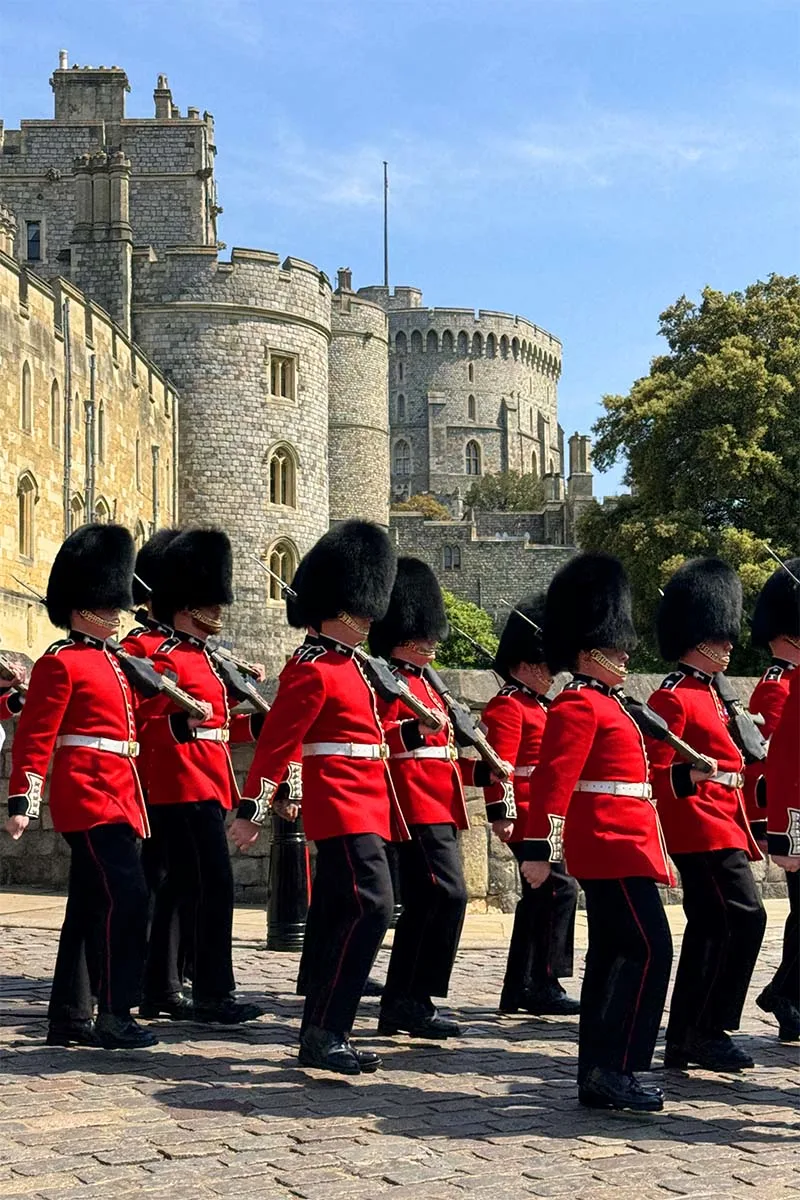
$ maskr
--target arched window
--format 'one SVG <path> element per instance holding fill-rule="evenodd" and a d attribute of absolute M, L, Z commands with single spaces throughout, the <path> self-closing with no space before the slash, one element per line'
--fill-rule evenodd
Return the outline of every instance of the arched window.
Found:
<path fill-rule="evenodd" d="M 397 353 L 406 353 L 407 349 L 407 338 L 405 332 L 400 331 L 396 334 L 395 341 L 395 348 Z"/>
<path fill-rule="evenodd" d="M 296 549 L 288 539 L 281 539 L 272 546 L 268 553 L 267 559 L 269 568 L 284 584 L 291 585 L 297 566 L 298 559 Z M 270 577 L 268 588 L 268 596 L 270 600 L 283 601 L 283 592 L 277 580 Z"/>
<path fill-rule="evenodd" d="M 421 331 L 415 330 L 411 334 L 410 343 L 411 351 L 417 353 L 421 353 L 423 349 L 423 343 Z"/>
<path fill-rule="evenodd" d="M 487 337 L 486 342 L 486 358 L 496 358 L 496 339 L 494 334 L 490 333 Z"/>
<path fill-rule="evenodd" d="M 473 383 L 474 379 L 474 364 L 469 362 L 468 369 L 468 381 Z"/>
<path fill-rule="evenodd" d="M 534 426 L 534 419 L 533 408 L 531 407 L 529 411 L 529 427 L 532 433 Z"/>
<path fill-rule="evenodd" d="M 443 355 L 445 353 L 453 354 L 453 334 L 449 331 L 445 331 L 442 336 L 441 347 Z"/>
<path fill-rule="evenodd" d="M 534 479 L 538 479 L 538 464 L 537 455 L 535 451 L 531 454 L 531 473 Z"/>
<path fill-rule="evenodd" d="M 476 421 L 476 401 L 474 395 L 470 394 L 468 397 L 468 419 L 472 421 Z"/>
<path fill-rule="evenodd" d="M 402 439 L 395 443 L 393 458 L 393 470 L 395 475 L 402 476 L 409 476 L 411 473 L 411 449 L 409 444 L 406 440 Z"/>
<path fill-rule="evenodd" d="M 79 393 L 76 391 L 74 401 L 73 430 L 78 430 L 81 425 L 83 417 Z"/>
<path fill-rule="evenodd" d="M 443 549 L 443 565 L 444 569 L 461 569 L 461 548 L 457 545 L 445 545 Z"/>
<path fill-rule="evenodd" d="M 106 425 L 105 402 L 101 401 L 98 408 L 97 431 L 97 453 L 99 462 L 104 464 L 106 453 Z"/>
<path fill-rule="evenodd" d="M 512 354 L 515 361 L 519 358 L 520 346 L 519 339 L 515 336 L 512 341 Z"/>
<path fill-rule="evenodd" d="M 111 521 L 111 510 L 109 504 L 105 498 L 101 496 L 96 501 L 94 511 L 94 520 L 99 523 L 106 524 Z"/>
<path fill-rule="evenodd" d="M 288 446 L 282 445 L 275 448 L 270 455 L 269 464 L 269 493 L 270 503 L 291 507 L 296 507 L 296 462 L 294 454 Z"/>
<path fill-rule="evenodd" d="M 20 556 L 33 560 L 35 543 L 34 508 L 38 498 L 38 490 L 35 479 L 31 473 L 26 471 L 19 477 L 17 489 L 18 507 L 18 548 Z"/>
<path fill-rule="evenodd" d="M 466 332 L 463 331 L 458 334 L 457 351 L 459 356 L 467 356 L 469 341 Z"/>
<path fill-rule="evenodd" d="M 50 438 L 51 444 L 54 448 L 59 449 L 61 445 L 62 425 L 63 420 L 59 385 L 57 380 L 53 380 L 51 387 L 50 402 Z"/>
<path fill-rule="evenodd" d="M 396 418 L 398 422 L 404 422 L 406 419 L 406 400 L 404 394 L 399 394 L 396 403 Z"/>
<path fill-rule="evenodd" d="M 141 464 L 141 442 L 140 435 L 137 433 L 135 441 L 135 482 L 137 489 L 141 490 L 142 485 Z"/>
<path fill-rule="evenodd" d="M 465 450 L 465 469 L 467 475 L 476 476 L 481 475 L 481 453 L 479 444 L 476 441 L 472 440 L 467 443 Z"/>
<path fill-rule="evenodd" d="M 472 354 L 476 357 L 481 357 L 483 352 L 483 343 L 482 334 L 475 332 L 472 339 Z"/>
<path fill-rule="evenodd" d="M 404 364 L 400 361 L 397 366 L 398 376 L 398 380 L 402 383 L 404 376 Z"/>
<path fill-rule="evenodd" d="M 147 539 L 147 530 L 140 518 L 136 523 L 134 533 L 134 539 L 137 550 L 141 548 Z"/>
<path fill-rule="evenodd" d="M 22 370 L 20 404 L 20 427 L 24 432 L 31 433 L 33 426 L 32 379 L 30 365 L 25 360 Z"/>
<path fill-rule="evenodd" d="M 507 336 L 503 335 L 500 340 L 500 356 L 504 359 L 508 357 L 509 346 L 509 342 Z"/>
<path fill-rule="evenodd" d="M 438 352 L 438 336 L 435 330 L 429 330 L 426 340 L 426 351 L 434 354 Z"/>
<path fill-rule="evenodd" d="M 75 493 L 72 498 L 70 504 L 70 532 L 73 532 L 84 524 L 85 507 L 83 498 L 80 493 Z"/>

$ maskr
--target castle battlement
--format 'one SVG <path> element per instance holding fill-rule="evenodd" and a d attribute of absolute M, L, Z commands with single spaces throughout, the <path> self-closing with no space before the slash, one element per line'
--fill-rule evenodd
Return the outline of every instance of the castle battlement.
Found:
<path fill-rule="evenodd" d="M 485 356 L 487 339 L 492 335 L 498 346 L 505 338 L 514 357 L 546 356 L 560 365 L 562 344 L 558 338 L 519 315 L 482 309 L 433 307 L 392 310 L 389 319 L 396 349 L 397 333 L 405 333 L 408 338 L 417 332 L 422 339 L 422 352 L 441 351 L 443 339 L 449 334 L 454 352 L 458 353 L 458 339 L 462 336 L 462 352 L 479 357 Z M 430 334 L 437 338 L 435 346 Z M 463 350 L 464 337 L 468 343 Z"/>

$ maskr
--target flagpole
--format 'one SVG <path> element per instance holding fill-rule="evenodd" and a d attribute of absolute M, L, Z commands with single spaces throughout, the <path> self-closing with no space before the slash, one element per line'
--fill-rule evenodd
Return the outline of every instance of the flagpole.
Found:
<path fill-rule="evenodd" d="M 384 286 L 388 291 L 389 285 L 389 260 L 388 237 L 388 162 L 383 161 L 384 177 Z"/>

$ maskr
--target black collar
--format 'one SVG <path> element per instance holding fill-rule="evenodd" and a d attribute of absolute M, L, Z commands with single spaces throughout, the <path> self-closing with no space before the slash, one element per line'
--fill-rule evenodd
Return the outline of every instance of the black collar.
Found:
<path fill-rule="evenodd" d="M 146 614 L 142 623 L 149 629 L 162 634 L 166 637 L 172 636 L 175 632 L 173 628 L 163 623 Z"/>
<path fill-rule="evenodd" d="M 787 660 L 777 657 L 773 657 L 773 666 L 777 666 L 786 671 L 790 671 L 796 669 L 797 664 Z"/>
<path fill-rule="evenodd" d="M 69 630 L 69 638 L 77 644 L 83 644 L 92 648 L 101 649 L 105 649 L 105 640 L 93 636 L 79 631 Z"/>
<path fill-rule="evenodd" d="M 350 658 L 354 657 L 356 648 L 329 636 L 321 634 L 318 634 L 314 641 L 328 650 Z"/>
<path fill-rule="evenodd" d="M 682 662 L 678 662 L 678 669 L 688 676 L 694 678 L 707 685 L 711 684 L 713 680 L 713 674 L 705 672 L 698 668 Z"/>
<path fill-rule="evenodd" d="M 509 685 L 515 687 L 524 694 L 535 699 L 543 705 L 547 705 L 549 701 L 546 695 L 538 692 L 531 688 L 512 675 L 506 680 Z"/>
<path fill-rule="evenodd" d="M 178 640 L 199 649 L 203 650 L 207 650 L 206 641 L 187 632 L 175 629 L 168 631 L 170 635 L 175 637 Z"/>
<path fill-rule="evenodd" d="M 575 673 L 573 677 L 574 679 L 587 685 L 609 696 L 613 694 L 614 688 L 604 683 L 595 677 L 581 673 Z"/>
<path fill-rule="evenodd" d="M 403 670 L 416 677 L 422 677 L 424 670 L 424 666 L 420 666 L 399 658 L 393 656 L 389 659 L 391 667 Z"/>

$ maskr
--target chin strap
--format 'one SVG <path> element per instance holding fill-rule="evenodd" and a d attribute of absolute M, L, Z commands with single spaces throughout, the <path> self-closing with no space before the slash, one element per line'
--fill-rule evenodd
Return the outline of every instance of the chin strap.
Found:
<path fill-rule="evenodd" d="M 723 668 L 727 666 L 730 656 L 721 655 L 705 643 L 701 643 L 697 645 L 696 649 L 712 662 Z"/>
<path fill-rule="evenodd" d="M 410 650 L 426 658 L 431 662 L 435 659 L 437 647 L 432 650 L 428 647 L 424 647 L 412 640 L 401 643 L 398 648 Z"/>
<path fill-rule="evenodd" d="M 616 663 L 611 660 L 600 651 L 596 649 L 592 649 L 589 653 L 589 657 L 604 669 L 615 675 L 620 679 L 624 679 L 628 673 L 628 669 L 625 665 Z"/>
<path fill-rule="evenodd" d="M 113 631 L 118 629 L 120 624 L 120 618 L 118 617 L 112 622 L 100 617 L 94 612 L 87 610 L 79 610 L 79 616 L 88 623 L 95 625 L 104 629 Z"/>
<path fill-rule="evenodd" d="M 356 619 L 349 614 L 344 612 L 339 612 L 336 619 L 358 634 L 362 641 L 366 640 L 369 634 L 369 626 L 364 626 L 358 623 Z"/>
<path fill-rule="evenodd" d="M 189 609 L 189 614 L 196 623 L 211 633 L 218 634 L 222 629 L 224 624 L 222 619 L 213 619 L 204 615 L 198 609 Z"/>

